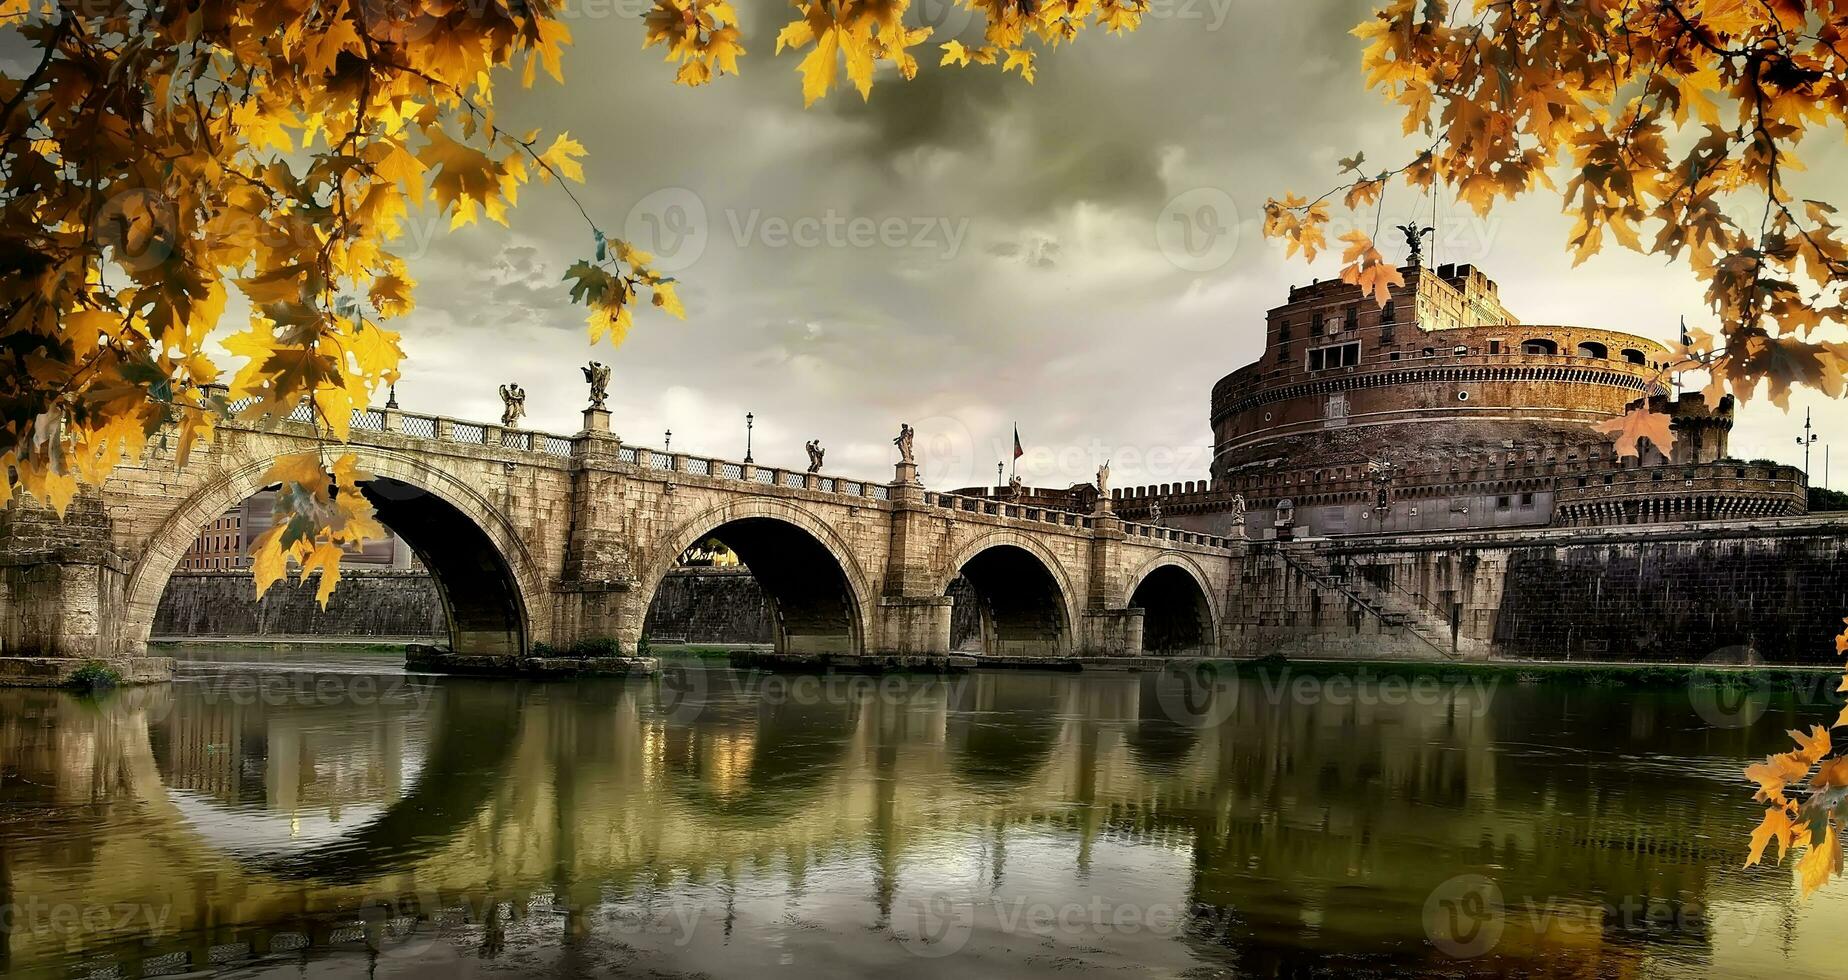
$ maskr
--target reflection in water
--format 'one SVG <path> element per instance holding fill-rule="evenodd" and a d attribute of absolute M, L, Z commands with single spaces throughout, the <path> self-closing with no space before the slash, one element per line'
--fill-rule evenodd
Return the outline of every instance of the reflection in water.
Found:
<path fill-rule="evenodd" d="M 962 678 L 794 679 L 688 665 L 660 679 L 552 684 L 412 677 L 372 668 L 304 672 L 220 663 L 168 688 L 123 690 L 97 703 L 44 691 L 0 691 L 0 970 L 50 977 L 105 967 L 129 975 L 227 967 L 251 974 L 356 969 L 395 975 L 453 974 L 484 958 L 533 972 L 1009 976 L 1090 972 L 1270 976 L 1339 971 L 1455 975 L 1836 975 L 1833 941 L 1848 924 L 1848 901 L 1832 893 L 1797 904 L 1787 870 L 1739 868 L 1750 807 L 1737 775 L 1741 760 L 1781 748 L 1780 733 L 1820 709 L 1778 702 L 1749 729 L 1704 724 L 1685 692 L 1242 675 L 1203 686 L 1185 675 L 982 673 Z"/>

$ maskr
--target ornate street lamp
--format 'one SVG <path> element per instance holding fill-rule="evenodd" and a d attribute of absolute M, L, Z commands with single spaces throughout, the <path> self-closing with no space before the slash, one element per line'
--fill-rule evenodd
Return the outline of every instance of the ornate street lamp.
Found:
<path fill-rule="evenodd" d="M 752 454 L 752 432 L 754 425 L 754 414 L 748 411 L 746 416 L 747 426 L 747 450 L 743 462 L 747 464 L 753 464 L 754 460 Z"/>

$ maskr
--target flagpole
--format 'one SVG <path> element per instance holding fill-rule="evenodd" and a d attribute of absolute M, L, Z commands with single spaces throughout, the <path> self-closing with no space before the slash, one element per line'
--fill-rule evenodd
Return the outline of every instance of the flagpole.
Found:
<path fill-rule="evenodd" d="M 1691 347 L 1691 337 L 1688 332 L 1685 320 L 1685 314 L 1680 317 L 1680 337 L 1682 349 L 1684 353 Z M 1683 371 L 1679 370 L 1682 358 L 1678 357 L 1676 363 L 1677 370 L 1673 372 L 1676 397 L 1679 398 L 1683 391 L 1682 382 Z"/>
<path fill-rule="evenodd" d="M 1010 477 L 1017 475 L 1017 462 L 1019 457 L 1017 452 L 1010 452 L 1010 469 L 1009 473 Z M 1013 423 L 1014 433 L 1014 446 L 1018 448 L 1019 442 L 1018 424 L 1017 421 Z"/>

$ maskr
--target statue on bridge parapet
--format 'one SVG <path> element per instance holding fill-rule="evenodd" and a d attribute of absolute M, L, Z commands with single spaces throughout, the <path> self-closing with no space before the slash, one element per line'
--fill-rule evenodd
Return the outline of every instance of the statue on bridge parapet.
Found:
<path fill-rule="evenodd" d="M 607 410 L 608 383 L 611 375 L 610 366 L 594 360 L 582 368 L 583 375 L 590 388 L 590 410 Z"/>
<path fill-rule="evenodd" d="M 1154 526 L 1160 527 L 1162 519 L 1162 510 L 1160 500 L 1161 499 L 1157 498 L 1151 501 L 1149 513 L 1149 523 Z"/>
<path fill-rule="evenodd" d="M 909 485 L 920 484 L 914 452 L 915 430 L 907 423 L 901 423 L 901 430 L 893 442 L 900 452 L 901 458 L 895 468 L 895 483 Z"/>
<path fill-rule="evenodd" d="M 915 431 L 908 423 L 901 423 L 901 429 L 899 434 L 893 441 L 898 448 L 901 455 L 900 463 L 915 465 L 914 448 Z"/>
<path fill-rule="evenodd" d="M 805 443 L 805 449 L 809 458 L 808 474 L 819 473 L 822 468 L 826 450 L 821 447 L 818 439 Z"/>
<path fill-rule="evenodd" d="M 1097 470 L 1096 479 L 1096 487 L 1098 494 L 1094 512 L 1098 514 L 1109 513 L 1112 509 L 1109 484 L 1110 480 L 1110 461 L 1106 460 Z"/>
<path fill-rule="evenodd" d="M 520 420 L 525 414 L 524 404 L 526 393 L 518 383 L 510 383 L 500 386 L 499 391 L 504 407 L 501 425 L 507 428 L 517 428 Z"/>
<path fill-rule="evenodd" d="M 1008 484 L 1008 488 L 1009 498 L 1017 500 L 1024 496 L 1024 483 L 1017 473 L 1010 477 Z"/>

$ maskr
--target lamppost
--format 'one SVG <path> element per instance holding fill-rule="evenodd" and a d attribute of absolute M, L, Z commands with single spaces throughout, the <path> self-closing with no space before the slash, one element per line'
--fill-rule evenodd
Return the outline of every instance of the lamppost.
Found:
<path fill-rule="evenodd" d="M 1804 472 L 1807 483 L 1810 473 L 1810 446 L 1820 438 L 1812 432 L 1811 412 L 1806 409 L 1806 418 L 1804 428 L 1804 436 L 1798 436 L 1796 442 L 1804 448 Z"/>
<path fill-rule="evenodd" d="M 996 482 L 997 491 L 1003 484 L 1002 480 L 1004 465 L 1001 461 L 997 461 L 997 484 Z"/>
<path fill-rule="evenodd" d="M 670 428 L 665 431 L 664 438 L 663 451 L 666 452 L 671 451 L 671 441 L 672 433 Z"/>
<path fill-rule="evenodd" d="M 747 464 L 751 464 L 755 462 L 752 455 L 752 432 L 754 425 L 754 414 L 748 411 L 746 416 L 747 426 L 747 450 L 743 462 Z"/>

